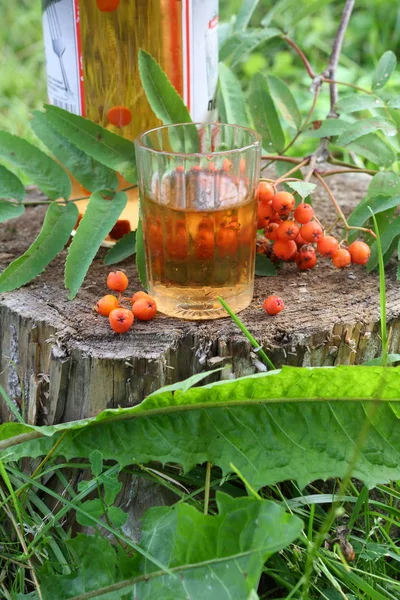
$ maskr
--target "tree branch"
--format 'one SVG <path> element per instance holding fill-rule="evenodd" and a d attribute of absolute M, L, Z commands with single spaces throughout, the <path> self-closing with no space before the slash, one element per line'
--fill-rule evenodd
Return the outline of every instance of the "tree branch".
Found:
<path fill-rule="evenodd" d="M 326 70 L 323 75 L 334 81 L 335 80 L 336 72 L 343 43 L 345 33 L 348 26 L 353 8 L 354 8 L 355 0 L 346 0 L 341 19 L 335 38 L 332 51 L 327 69 Z M 335 110 L 335 106 L 337 102 L 337 88 L 336 83 L 330 83 L 330 116 L 334 118 L 338 116 Z"/>

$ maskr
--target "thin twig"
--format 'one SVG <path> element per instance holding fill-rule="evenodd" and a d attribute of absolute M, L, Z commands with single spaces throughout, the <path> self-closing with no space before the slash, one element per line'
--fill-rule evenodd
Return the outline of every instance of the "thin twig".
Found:
<path fill-rule="evenodd" d="M 310 159 L 306 158 L 301 162 L 294 167 L 292 168 L 281 177 L 279 178 L 275 181 L 275 185 L 277 185 L 285 180 L 288 180 L 288 176 L 295 172 L 302 167 L 307 165 L 308 164 Z"/>
<path fill-rule="evenodd" d="M 343 43 L 345 33 L 348 26 L 353 8 L 354 8 L 355 0 L 346 0 L 341 19 L 335 38 L 331 55 L 330 56 L 329 63 L 326 72 L 322 75 L 327 76 L 332 80 L 335 79 L 336 72 Z M 330 99 L 331 117 L 336 117 L 338 116 L 335 110 L 335 106 L 338 98 L 336 82 L 332 81 L 330 84 Z"/>
<path fill-rule="evenodd" d="M 374 175 L 379 172 L 376 170 L 368 169 L 364 169 L 355 167 L 353 168 L 349 168 L 337 169 L 329 170 L 324 172 L 320 172 L 321 177 L 327 177 L 339 174 L 350 173 L 364 173 L 370 175 Z"/>
<path fill-rule="evenodd" d="M 284 34 L 283 39 L 294 49 L 301 59 L 311 79 L 315 79 L 317 76 L 315 72 L 313 70 L 310 63 L 307 58 L 303 52 L 295 42 L 289 37 L 285 35 Z"/>

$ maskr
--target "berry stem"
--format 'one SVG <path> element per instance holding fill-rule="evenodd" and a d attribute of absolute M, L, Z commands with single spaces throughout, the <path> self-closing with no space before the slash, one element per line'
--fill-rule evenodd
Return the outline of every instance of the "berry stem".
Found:
<path fill-rule="evenodd" d="M 299 179 L 297 178 L 289 178 L 288 176 L 295 172 L 302 167 L 308 164 L 308 163 L 310 159 L 308 157 L 302 161 L 288 171 L 283 176 L 279 178 L 275 181 L 275 185 L 277 185 L 282 182 L 286 180 L 294 180 L 299 181 Z"/>
<path fill-rule="evenodd" d="M 289 36 L 285 35 L 282 35 L 283 39 L 294 49 L 301 59 L 311 79 L 316 79 L 317 75 L 312 68 L 310 63 L 304 53 L 296 43 Z"/>
<path fill-rule="evenodd" d="M 327 192 L 331 200 L 340 219 L 343 223 L 346 231 L 346 239 L 347 241 L 349 231 L 354 230 L 362 231 L 368 233 L 374 237 L 376 237 L 375 233 L 370 229 L 362 227 L 352 226 L 349 225 L 346 218 L 341 209 L 334 195 L 326 182 L 321 176 L 318 172 L 314 171 L 314 175 L 325 189 Z"/>
<path fill-rule="evenodd" d="M 321 177 L 323 177 L 323 178 L 339 174 L 350 173 L 365 173 L 370 175 L 374 175 L 378 173 L 378 171 L 376 170 L 359 168 L 355 167 L 353 168 L 349 168 L 337 169 L 329 170 L 324 172 L 320 172 Z"/>

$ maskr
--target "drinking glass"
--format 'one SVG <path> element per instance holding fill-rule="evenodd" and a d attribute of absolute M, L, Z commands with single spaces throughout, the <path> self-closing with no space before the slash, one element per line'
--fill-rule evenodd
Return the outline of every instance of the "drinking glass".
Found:
<path fill-rule="evenodd" d="M 144 133 L 135 140 L 141 212 L 149 294 L 154 297 L 160 311 L 168 315 L 185 319 L 211 319 L 227 316 L 217 297 L 225 299 L 236 313 L 248 306 L 252 299 L 254 281 L 256 227 L 256 188 L 258 184 L 261 152 L 261 139 L 255 131 L 242 126 L 214 123 L 188 123 L 160 127 Z"/>

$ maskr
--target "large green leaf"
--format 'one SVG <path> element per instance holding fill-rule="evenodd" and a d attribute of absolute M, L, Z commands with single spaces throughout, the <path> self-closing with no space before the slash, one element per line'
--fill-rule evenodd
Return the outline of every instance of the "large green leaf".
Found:
<path fill-rule="evenodd" d="M 384 105 L 383 100 L 373 95 L 363 94 L 353 94 L 348 95 L 341 98 L 339 100 L 336 104 L 336 108 L 339 113 L 349 113 L 358 112 L 364 110 L 369 110 L 383 107 Z"/>
<path fill-rule="evenodd" d="M 4 131 L 0 131 L 0 156 L 23 171 L 30 179 L 35 184 L 51 199 L 63 198 L 68 199 L 71 192 L 71 183 L 67 174 L 61 166 L 38 148 L 25 140 Z"/>
<path fill-rule="evenodd" d="M 287 123 L 296 129 L 300 128 L 302 121 L 301 114 L 294 97 L 290 89 L 284 81 L 273 75 L 268 75 L 268 84 L 271 95 L 280 113 Z"/>
<path fill-rule="evenodd" d="M 114 264 L 120 262 L 133 255 L 136 251 L 136 231 L 131 231 L 125 235 L 119 240 L 116 243 L 109 251 L 106 255 L 104 261 L 105 264 L 108 265 Z"/>
<path fill-rule="evenodd" d="M 396 135 L 397 129 L 393 121 L 378 117 L 374 117 L 366 119 L 361 119 L 349 125 L 345 131 L 341 134 L 337 140 L 337 144 L 340 146 L 345 146 L 361 137 L 374 132 L 380 130 L 388 136 L 392 136 Z"/>
<path fill-rule="evenodd" d="M 250 84 L 249 98 L 248 102 L 255 128 L 262 137 L 263 148 L 268 151 L 275 150 L 281 153 L 285 146 L 285 138 L 274 103 L 270 94 L 267 80 L 262 74 L 256 74 L 253 78 Z"/>
<path fill-rule="evenodd" d="M 342 119 L 339 118 L 335 119 L 327 119 L 317 122 L 304 131 L 302 135 L 309 137 L 321 138 L 324 137 L 338 136 L 347 130 L 350 125 L 349 121 L 345 121 Z"/>
<path fill-rule="evenodd" d="M 372 85 L 372 89 L 379 89 L 384 87 L 391 76 L 396 66 L 396 56 L 393 52 L 389 50 L 384 53 L 380 59 L 376 68 L 375 72 L 373 76 Z"/>
<path fill-rule="evenodd" d="M 374 163 L 386 167 L 390 167 L 396 159 L 396 155 L 393 149 L 390 145 L 373 133 L 371 133 L 357 139 L 357 140 L 348 145 L 348 149 L 353 151 L 370 160 Z"/>
<path fill-rule="evenodd" d="M 54 127 L 49 121 L 45 114 L 35 111 L 31 126 L 34 132 L 53 154 L 84 187 L 90 191 L 97 189 L 115 189 L 118 185 L 118 179 L 115 172 L 99 162 L 85 152 L 81 150 L 58 131 Z"/>
<path fill-rule="evenodd" d="M 246 29 L 254 13 L 254 12 L 258 5 L 260 0 L 243 0 L 240 8 L 237 14 L 234 28 L 237 31 L 242 31 Z"/>
<path fill-rule="evenodd" d="M 348 223 L 353 226 L 361 226 L 368 221 L 371 216 L 370 208 L 375 215 L 397 206 L 400 204 L 400 195 L 390 196 L 383 196 L 368 197 L 359 203 L 348 219 Z M 357 236 L 356 231 L 353 235 Z"/>
<path fill-rule="evenodd" d="M 221 47 L 219 55 L 220 60 L 228 63 L 231 68 L 235 67 L 240 63 L 246 60 L 251 53 L 260 45 L 268 40 L 280 35 L 280 30 L 275 28 L 254 29 L 234 34 L 225 40 L 224 44 Z"/>
<path fill-rule="evenodd" d="M 325 5 L 330 3 L 332 0 L 282 0 L 270 4 L 272 7 L 264 17 L 262 21 L 262 25 L 268 25 L 270 22 L 275 21 L 282 27 L 284 31 L 287 31 L 293 27 L 299 22 L 313 13 L 321 10 Z"/>
<path fill-rule="evenodd" d="M 380 196 L 384 195 L 389 196 L 400 194 L 400 176 L 392 171 L 386 171 L 382 172 L 378 172 L 371 180 L 369 184 L 367 193 L 368 197 L 372 198 L 376 196 Z"/>
<path fill-rule="evenodd" d="M 380 237 L 382 249 L 384 255 L 394 243 L 396 239 L 400 236 L 400 216 L 398 216 L 380 233 Z M 371 254 L 370 259 L 367 265 L 367 271 L 371 271 L 378 266 L 378 253 L 377 242 L 374 242 L 371 247 Z"/>
<path fill-rule="evenodd" d="M 303 201 L 306 198 L 315 190 L 317 186 L 314 184 L 309 182 L 299 181 L 300 182 L 297 181 L 293 182 L 287 182 L 288 187 L 289 187 L 293 190 L 299 194 Z"/>
<path fill-rule="evenodd" d="M 397 406 L 400 401 L 400 368 L 342 366 L 334 368 L 289 368 L 190 389 L 186 391 L 167 391 L 153 394 L 139 405 L 131 408 L 104 411 L 92 419 L 46 427 L 36 427 L 7 422 L 0 427 L 0 446 L 2 461 L 14 461 L 25 455 L 33 458 L 45 454 L 53 447 L 53 457 L 64 456 L 69 459 L 89 456 L 92 451 L 101 448 L 104 460 L 113 459 L 124 465 L 131 464 L 133 458 L 142 464 L 152 460 L 181 464 L 186 471 L 199 463 L 209 461 L 228 473 L 232 462 L 255 488 L 294 478 L 302 487 L 314 479 L 344 476 L 353 460 L 365 420 L 370 424 L 362 448 L 357 457 L 352 474 L 370 486 L 400 478 L 400 421 L 396 418 L 391 405 Z M 24 444 L 11 438 L 25 432 Z"/>
<path fill-rule="evenodd" d="M 100 190 L 92 194 L 85 212 L 69 248 L 65 269 L 65 285 L 70 291 L 69 299 L 74 298 L 79 289 L 94 258 L 102 242 L 115 224 L 126 205 L 127 197 L 124 192 L 115 192 L 108 190 Z"/>
<path fill-rule="evenodd" d="M 74 203 L 70 203 L 63 205 L 56 203 L 52 203 L 48 208 L 42 228 L 38 236 L 31 246 L 23 255 L 12 262 L 0 276 L 0 292 L 10 291 L 18 288 L 27 283 L 37 276 L 64 247 L 68 240 L 78 217 L 78 209 Z"/>
<path fill-rule="evenodd" d="M 192 120 L 189 112 L 181 97 L 169 81 L 166 75 L 157 62 L 152 56 L 143 50 L 139 51 L 139 68 L 142 84 L 151 107 L 157 117 L 165 124 L 184 123 L 188 123 Z"/>
<path fill-rule="evenodd" d="M 133 183 L 137 182 L 137 176 L 133 143 L 121 136 L 117 135 L 88 119 L 68 112 L 55 106 L 46 105 L 46 110 L 45 117 L 55 130 L 59 132 L 73 144 L 82 151 L 92 157 L 97 161 L 113 170 L 122 174 L 128 182 Z"/>
<path fill-rule="evenodd" d="M 255 261 L 255 274 L 258 276 L 272 276 L 276 275 L 277 269 L 273 262 L 266 256 L 257 253 Z"/>
<path fill-rule="evenodd" d="M 6 168 L 0 164 L 0 198 L 11 198 L 17 200 L 21 202 L 25 196 L 25 190 L 24 186 L 18 177 L 13 173 Z"/>
<path fill-rule="evenodd" d="M 16 218 L 20 216 L 24 213 L 25 208 L 23 204 L 17 204 L 10 202 L 6 200 L 0 200 L 0 223 L 1 223 L 10 219 Z"/>
<path fill-rule="evenodd" d="M 70 575 L 57 575 L 47 563 L 38 574 L 45 600 L 64 600 L 92 590 L 108 594 L 95 596 L 112 600 L 133 597 L 143 600 L 161 598 L 165 600 L 201 600 L 205 597 L 209 600 L 226 600 L 247 599 L 258 584 L 264 562 L 272 554 L 284 548 L 301 534 L 302 522 L 298 517 L 285 513 L 283 507 L 270 501 L 246 497 L 233 498 L 221 492 L 217 492 L 216 499 L 218 514 L 214 516 L 204 515 L 191 506 L 183 503 L 173 507 L 159 507 L 150 509 L 145 513 L 142 524 L 142 539 L 140 545 L 170 569 L 172 575 L 161 571 L 147 559 L 143 559 L 138 555 L 132 559 L 109 541 L 96 536 L 91 538 L 80 534 L 74 539 L 67 542 L 76 556 L 75 567 Z M 121 581 L 121 588 L 115 591 L 107 590 L 107 586 Z M 129 580 L 120 580 L 129 574 Z"/>
<path fill-rule="evenodd" d="M 220 88 L 224 103 L 227 122 L 233 124 L 248 126 L 248 120 L 246 112 L 245 101 L 239 80 L 236 76 L 227 66 L 222 63 L 219 64 Z"/>

